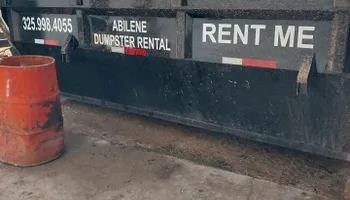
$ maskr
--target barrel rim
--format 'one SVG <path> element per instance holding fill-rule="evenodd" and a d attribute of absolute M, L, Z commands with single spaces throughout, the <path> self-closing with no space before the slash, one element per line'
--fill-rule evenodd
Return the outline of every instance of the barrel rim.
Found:
<path fill-rule="evenodd" d="M 16 56 L 5 57 L 1 59 L 0 60 L 0 68 L 24 68 L 22 69 L 35 68 L 46 67 L 51 65 L 55 63 L 56 59 L 50 56 L 36 55 L 14 55 Z M 32 57 L 43 58 L 51 61 L 44 64 L 31 65 L 24 67 L 23 66 L 9 65 L 3 64 L 4 61 L 12 59 L 21 58 L 30 58 Z"/>

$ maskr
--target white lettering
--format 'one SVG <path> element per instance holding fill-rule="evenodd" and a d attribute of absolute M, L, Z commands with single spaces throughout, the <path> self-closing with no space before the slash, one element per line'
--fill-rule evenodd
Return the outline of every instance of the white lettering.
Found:
<path fill-rule="evenodd" d="M 118 24 L 116 20 L 114 20 L 113 23 L 112 31 L 118 31 Z"/>
<path fill-rule="evenodd" d="M 131 32 L 130 27 L 129 25 L 128 27 L 128 21 L 124 20 L 123 21 L 123 26 L 126 32 Z"/>
<path fill-rule="evenodd" d="M 113 23 L 112 31 L 125 32 L 142 33 L 147 33 L 147 23 L 146 21 L 124 20 L 114 20 Z"/>
<path fill-rule="evenodd" d="M 149 49 L 155 49 L 155 45 L 154 40 L 149 40 L 148 42 L 150 43 L 148 44 L 149 46 L 148 45 Z"/>
<path fill-rule="evenodd" d="M 283 35 L 283 29 L 281 25 L 276 25 L 278 26 L 275 26 L 274 46 L 278 47 L 277 46 L 279 45 L 279 41 L 281 42 L 281 46 L 284 47 L 288 46 L 287 45 L 288 39 L 289 41 L 289 47 L 294 47 L 295 30 L 295 26 L 288 26 L 288 27 L 287 31 L 285 35 Z"/>
<path fill-rule="evenodd" d="M 122 46 L 120 42 L 120 40 L 119 35 L 116 35 L 115 38 L 115 44 L 117 47 Z"/>
<path fill-rule="evenodd" d="M 123 21 L 122 20 L 118 20 L 118 31 L 124 31 L 123 28 Z"/>
<path fill-rule="evenodd" d="M 235 23 L 234 28 L 233 43 L 236 44 L 238 44 L 238 36 L 239 36 L 243 44 L 247 45 L 248 43 L 248 25 L 245 25 L 244 31 L 244 35 L 238 24 L 236 24 Z"/>
<path fill-rule="evenodd" d="M 314 45 L 312 44 L 307 44 L 303 43 L 303 40 L 313 40 L 313 35 L 308 35 L 304 34 L 304 31 L 315 31 L 315 27 L 313 26 L 300 26 L 298 30 L 298 34 L 297 45 L 298 48 L 304 48 L 313 49 L 314 47 Z"/>
<path fill-rule="evenodd" d="M 23 29 L 23 30 L 28 31 L 52 32 L 72 33 L 74 28 L 72 23 L 72 19 L 70 18 L 64 18 L 34 17 L 22 17 Z"/>
<path fill-rule="evenodd" d="M 142 25 L 142 23 L 136 23 L 136 28 L 135 28 L 137 33 L 138 31 L 139 33 L 143 31 L 144 31 L 145 27 L 143 30 Z"/>
<path fill-rule="evenodd" d="M 98 44 L 99 42 L 99 34 L 94 33 L 94 44 Z"/>
<path fill-rule="evenodd" d="M 130 28 L 131 32 L 136 32 L 136 22 L 133 20 L 131 20 L 130 23 Z"/>
<path fill-rule="evenodd" d="M 156 46 L 156 49 L 159 49 L 159 42 L 160 38 L 154 38 Z"/>
<path fill-rule="evenodd" d="M 225 31 L 222 29 L 226 28 L 230 28 L 233 26 L 230 24 L 219 24 L 218 37 L 218 43 L 230 44 L 231 42 L 231 40 L 229 39 L 223 39 L 223 36 L 230 36 L 231 32 L 229 31 Z"/>
<path fill-rule="evenodd" d="M 146 29 L 147 25 L 147 22 L 145 21 L 140 22 L 142 23 L 141 29 L 142 31 L 141 32 L 143 33 L 147 33 L 147 27 Z"/>
<path fill-rule="evenodd" d="M 166 49 L 166 51 L 171 51 L 171 49 L 169 45 L 168 39 L 165 39 Z"/>
<path fill-rule="evenodd" d="M 250 42 L 253 42 L 249 40 L 249 30 L 255 32 L 251 34 L 251 36 L 255 34 L 251 39 L 252 41 L 254 39 L 254 45 L 258 46 L 261 42 L 262 35 L 267 28 L 267 25 L 261 24 L 255 24 L 245 25 L 222 23 L 224 24 L 202 23 L 202 41 L 203 43 L 207 42 L 223 44 L 242 44 L 246 45 Z M 300 26 L 300 27 L 292 25 L 287 26 L 277 25 L 274 28 L 273 45 L 276 47 L 295 47 L 300 48 L 313 49 L 314 47 L 313 41 L 314 37 L 313 33 L 315 30 L 315 26 Z M 271 36 L 267 37 L 270 38 Z"/>
<path fill-rule="evenodd" d="M 124 40 L 125 39 L 124 45 L 125 44 L 124 46 L 128 48 L 130 48 L 129 36 L 125 36 Z"/>
<path fill-rule="evenodd" d="M 141 37 L 137 37 L 137 48 L 141 48 L 139 49 L 144 48 L 143 45 L 143 38 Z"/>
<path fill-rule="evenodd" d="M 160 40 L 160 44 L 159 47 L 160 45 L 159 50 L 165 50 L 165 44 L 163 39 Z"/>
<path fill-rule="evenodd" d="M 110 42 L 109 40 L 109 46 L 112 46 L 115 42 L 115 36 L 114 35 L 110 35 L 109 38 Z"/>
<path fill-rule="evenodd" d="M 148 45 L 150 38 L 144 37 L 143 41 L 143 45 L 145 49 L 149 49 L 149 45 Z"/>
<path fill-rule="evenodd" d="M 251 25 L 251 27 L 250 25 L 251 29 L 255 29 L 255 43 L 253 44 L 258 45 L 260 44 L 260 34 L 262 29 L 266 29 L 266 25 Z"/>
<path fill-rule="evenodd" d="M 113 46 L 124 47 L 131 48 L 135 48 L 135 40 L 134 36 L 115 35 L 107 34 L 100 34 L 94 33 L 94 44 L 98 45 Z"/>
<path fill-rule="evenodd" d="M 124 44 L 125 42 L 124 37 L 126 36 L 123 35 L 121 35 L 119 36 L 121 44 Z M 125 45 L 120 45 L 123 46 Z"/>
<path fill-rule="evenodd" d="M 215 36 L 214 38 L 214 34 L 216 31 L 216 26 L 214 24 L 204 23 L 203 22 L 202 41 L 203 42 L 207 42 L 207 36 L 209 36 L 209 39 L 210 37 L 212 43 L 216 43 Z M 207 29 L 209 28 L 210 30 Z"/>
<path fill-rule="evenodd" d="M 168 39 L 161 38 L 143 37 L 139 36 L 138 38 L 137 36 L 137 48 L 148 49 L 156 50 L 171 51 L 171 50 Z"/>
<path fill-rule="evenodd" d="M 129 47 L 131 48 L 135 48 L 135 38 L 132 36 L 130 36 L 129 39 L 129 45 L 130 43 Z"/>

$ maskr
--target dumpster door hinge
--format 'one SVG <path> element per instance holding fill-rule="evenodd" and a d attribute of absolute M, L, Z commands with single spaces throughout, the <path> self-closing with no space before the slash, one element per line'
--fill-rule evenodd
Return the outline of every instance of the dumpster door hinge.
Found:
<path fill-rule="evenodd" d="M 312 70 L 313 60 L 314 56 L 305 56 L 300 66 L 299 71 L 297 77 L 297 87 L 296 94 L 299 95 L 307 95 L 308 93 L 308 85 L 310 73 Z"/>
<path fill-rule="evenodd" d="M 76 38 L 71 34 L 69 34 L 66 39 L 64 43 L 61 48 L 62 62 L 65 63 L 69 63 L 69 52 L 77 48 L 78 46 L 78 42 Z"/>
<path fill-rule="evenodd" d="M 83 0 L 76 0 L 76 5 L 79 5 L 80 6 L 84 4 Z"/>
<path fill-rule="evenodd" d="M 6 7 L 7 6 L 11 6 L 12 2 L 12 0 L 4 0 L 5 2 Z"/>

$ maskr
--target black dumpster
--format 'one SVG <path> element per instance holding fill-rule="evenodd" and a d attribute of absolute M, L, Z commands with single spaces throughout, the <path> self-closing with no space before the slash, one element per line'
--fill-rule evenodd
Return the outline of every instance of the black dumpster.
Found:
<path fill-rule="evenodd" d="M 11 39 L 22 54 L 40 54 L 55 57 L 59 82 L 62 94 L 81 101 L 97 104 L 188 125 L 308 152 L 350 161 L 350 117 L 349 106 L 350 101 L 349 58 L 348 53 L 349 1 L 343 0 L 281 0 L 277 1 L 263 0 L 258 1 L 248 0 L 129 0 L 121 1 L 99 0 L 3 0 L 0 4 L 5 19 L 10 29 Z"/>

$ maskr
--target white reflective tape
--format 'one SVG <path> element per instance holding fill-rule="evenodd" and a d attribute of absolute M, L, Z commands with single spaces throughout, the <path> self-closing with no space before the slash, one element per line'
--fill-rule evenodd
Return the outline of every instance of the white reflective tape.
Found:
<path fill-rule="evenodd" d="M 243 59 L 239 58 L 226 57 L 222 57 L 222 63 L 225 64 L 239 65 L 243 65 L 242 64 Z"/>
<path fill-rule="evenodd" d="M 125 52 L 123 47 L 113 47 L 112 46 L 111 51 L 116 53 L 120 53 L 124 54 Z"/>
<path fill-rule="evenodd" d="M 43 39 L 35 39 L 35 43 L 38 44 L 44 44 L 45 43 Z"/>

